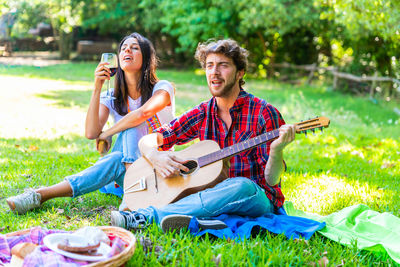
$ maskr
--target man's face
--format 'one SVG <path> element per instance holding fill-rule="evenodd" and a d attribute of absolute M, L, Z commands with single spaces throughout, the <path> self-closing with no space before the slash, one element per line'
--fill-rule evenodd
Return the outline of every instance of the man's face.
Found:
<path fill-rule="evenodd" d="M 243 76 L 244 72 L 242 71 L 237 71 L 236 67 L 231 58 L 229 58 L 222 54 L 216 53 L 212 53 L 207 56 L 205 66 L 207 81 L 211 94 L 216 97 L 225 97 L 229 95 L 233 87 L 239 86 L 239 79 Z"/>

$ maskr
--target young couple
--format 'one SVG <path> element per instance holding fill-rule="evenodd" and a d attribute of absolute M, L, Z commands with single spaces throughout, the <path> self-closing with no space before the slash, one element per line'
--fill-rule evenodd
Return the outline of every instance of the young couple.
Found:
<path fill-rule="evenodd" d="M 247 51 L 232 40 L 222 40 L 199 44 L 196 53 L 196 58 L 205 70 L 208 85 L 212 98 L 174 119 L 174 87 L 167 81 L 159 81 L 155 75 L 156 65 L 155 51 L 150 41 L 137 33 L 133 33 L 122 40 L 119 47 L 119 65 L 116 76 L 115 88 L 111 92 L 115 99 L 106 98 L 106 92 L 100 93 L 104 81 L 110 78 L 110 71 L 105 63 L 100 63 L 95 70 L 95 84 L 86 120 L 86 138 L 108 141 L 113 134 L 120 133 L 111 153 L 103 157 L 93 166 L 77 174 L 66 177 L 64 181 L 52 186 L 28 191 L 20 195 L 8 198 L 7 202 L 11 209 L 21 214 L 38 207 L 45 201 L 57 197 L 75 197 L 96 190 L 113 181 L 122 187 L 125 170 L 141 155 L 148 159 L 164 180 L 180 171 L 189 171 L 184 165 L 185 159 L 176 157 L 167 151 L 177 144 L 183 144 L 195 139 L 216 141 L 223 148 L 275 129 L 279 129 L 279 138 L 232 157 L 230 161 L 229 178 L 213 187 L 188 196 L 178 201 L 160 208 L 144 207 L 136 211 L 123 211 L 125 204 L 121 204 L 120 211 L 113 211 L 111 215 L 111 224 L 129 229 L 143 227 L 152 222 L 170 227 L 187 226 L 192 216 L 202 219 L 213 217 L 224 213 L 256 217 L 273 212 L 283 205 L 284 199 L 280 186 L 280 175 L 285 167 L 283 159 L 283 150 L 295 137 L 294 125 L 286 125 L 278 110 L 264 100 L 247 93 L 243 88 L 244 82 L 243 77 L 247 68 Z M 110 113 L 116 122 L 109 130 L 102 131 Z M 204 225 L 217 228 L 222 226 L 211 221 L 203 220 Z"/>

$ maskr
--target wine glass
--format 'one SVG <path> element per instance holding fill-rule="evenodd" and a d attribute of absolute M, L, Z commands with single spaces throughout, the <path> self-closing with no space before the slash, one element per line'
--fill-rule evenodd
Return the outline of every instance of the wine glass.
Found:
<path fill-rule="evenodd" d="M 106 66 L 110 69 L 111 72 L 110 77 L 113 77 L 116 73 L 118 66 L 118 62 L 117 55 L 114 53 L 103 53 L 101 58 L 101 62 L 105 62 L 110 63 Z M 110 80 L 108 80 L 107 95 L 108 98 L 115 99 L 115 97 L 111 96 L 110 91 Z"/>

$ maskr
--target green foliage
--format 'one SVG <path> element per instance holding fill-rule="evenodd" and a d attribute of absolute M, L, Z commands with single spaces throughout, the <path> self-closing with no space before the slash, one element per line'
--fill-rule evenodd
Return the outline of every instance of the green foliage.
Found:
<path fill-rule="evenodd" d="M 385 0 L 377 1 L 361 0 L 351 1 L 347 0 L 331 1 L 319 0 L 315 3 L 325 8 L 325 11 L 320 14 L 321 19 L 326 19 L 333 22 L 337 25 L 337 30 L 342 33 L 337 37 L 346 43 L 345 46 L 353 48 L 354 54 L 354 60 L 349 64 L 347 69 L 351 72 L 357 74 L 367 74 L 371 75 L 376 71 L 385 76 L 398 77 L 399 74 L 395 66 L 399 64 L 400 18 L 400 2 Z"/>
<path fill-rule="evenodd" d="M 165 12 L 162 21 L 164 24 L 163 31 L 177 37 L 182 49 L 192 52 L 199 41 L 204 41 L 210 38 L 217 37 L 228 37 L 230 32 L 235 31 L 235 27 L 229 29 L 230 23 L 235 11 L 227 7 L 223 1 L 217 0 L 213 1 L 187 1 L 184 5 L 179 1 L 164 1 L 161 6 Z"/>
<path fill-rule="evenodd" d="M 345 25 L 346 29 L 353 34 L 353 38 L 369 37 L 371 33 L 377 34 L 387 40 L 399 40 L 400 13 L 395 11 L 400 10 L 400 3 L 397 1 L 381 0 L 377 1 L 361 0 L 357 0 L 353 1 L 347 0 L 330 1 L 318 0 L 317 2 L 323 6 L 328 7 L 327 11 L 321 13 L 321 18 L 326 19 L 334 20 L 339 24 Z"/>
<path fill-rule="evenodd" d="M 326 66 L 334 64 L 341 70 L 357 75 L 370 75 L 387 76 L 400 78 L 400 2 L 387 0 L 339 0 L 335 1 L 319 0 L 246 0 L 232 0 L 228 3 L 224 0 L 201 0 L 189 1 L 167 0 L 111 0 L 107 1 L 93 0 L 31 0 L 16 0 L 11 3 L 1 0 L 0 7 L 3 12 L 17 6 L 19 13 L 19 19 L 14 32 L 15 37 L 34 25 L 39 21 L 47 21 L 52 24 L 59 38 L 60 49 L 62 57 L 68 58 L 72 43 L 71 30 L 78 27 L 84 37 L 86 31 L 105 37 L 119 40 L 123 36 L 134 31 L 141 32 L 154 42 L 164 61 L 170 63 L 193 64 L 193 54 L 199 42 L 204 42 L 211 38 L 234 38 L 250 51 L 250 71 L 259 77 L 274 76 L 277 70 L 272 67 L 274 63 L 287 62 L 301 65 L 315 63 Z M 395 95 L 392 84 L 387 84 L 387 95 Z"/>
<path fill-rule="evenodd" d="M 38 22 L 48 21 L 52 26 L 58 39 L 60 54 L 61 59 L 69 59 L 70 54 L 72 47 L 72 33 L 73 29 L 81 24 L 82 10 L 85 5 L 85 1 L 83 0 L 26 0 L 14 0 L 12 7 L 17 9 L 17 14 L 20 18 L 19 25 L 26 28 L 26 32 L 30 27 L 36 27 Z M 4 4 L 3 7 L 7 7 Z"/>
<path fill-rule="evenodd" d="M 29 36 L 28 29 L 32 28 L 36 28 L 37 24 L 41 22 L 49 22 L 46 16 L 46 7 L 41 3 L 37 1 L 13 1 L 11 5 L 7 6 L 8 7 L 4 6 L 4 13 L 8 12 L 11 10 L 16 10 L 16 19 L 15 24 L 11 32 L 11 37 L 25 37 Z"/>
<path fill-rule="evenodd" d="M 140 25 L 139 20 L 141 11 L 138 7 L 139 1 L 134 2 L 130 1 L 120 1 L 112 0 L 110 1 L 92 1 L 86 5 L 84 9 L 82 27 L 85 28 L 93 28 L 98 30 L 100 34 L 111 33 L 118 33 L 122 34 L 134 31 L 140 31 L 143 29 Z"/>

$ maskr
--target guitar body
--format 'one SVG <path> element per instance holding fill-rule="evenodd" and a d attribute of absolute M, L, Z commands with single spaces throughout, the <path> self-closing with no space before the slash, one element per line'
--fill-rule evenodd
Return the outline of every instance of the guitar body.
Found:
<path fill-rule="evenodd" d="M 150 206 L 158 208 L 178 200 L 186 196 L 213 186 L 227 178 L 225 172 L 222 172 L 223 168 L 223 161 L 220 160 L 200 168 L 185 176 L 178 175 L 168 178 L 163 178 L 157 171 L 157 182 L 156 182 L 154 169 L 147 159 L 140 157 L 128 169 L 125 175 L 124 182 L 124 200 L 130 210 L 136 210 Z M 215 141 L 209 140 L 205 140 L 194 144 L 184 150 L 172 153 L 183 159 L 194 160 L 211 152 L 215 152 L 220 150 L 219 146 Z"/>

